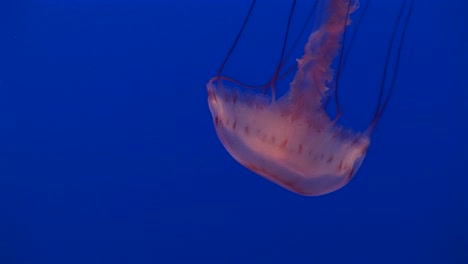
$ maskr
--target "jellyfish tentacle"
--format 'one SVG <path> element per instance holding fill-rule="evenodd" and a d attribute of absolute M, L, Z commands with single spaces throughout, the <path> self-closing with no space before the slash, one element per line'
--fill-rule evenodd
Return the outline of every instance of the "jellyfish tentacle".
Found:
<path fill-rule="evenodd" d="M 336 114 L 335 118 L 333 122 L 336 123 L 340 118 L 342 114 L 342 108 L 339 102 L 338 93 L 339 81 L 340 79 L 343 66 L 344 50 L 344 45 L 346 41 L 346 30 L 345 30 L 348 24 L 349 20 L 349 16 L 351 5 L 351 1 L 353 0 L 349 0 L 346 12 L 346 18 L 344 19 L 343 32 L 342 42 L 341 49 L 339 57 L 338 67 L 336 73 L 334 92 L 335 96 Z"/>
<path fill-rule="evenodd" d="M 298 35 L 291 46 L 288 52 L 284 58 L 284 63 L 290 59 L 294 51 L 298 45 L 302 37 L 303 37 L 308 25 L 309 25 L 310 21 L 314 14 L 318 3 L 318 0 L 314 2 L 314 4 L 311 9 L 308 13 L 306 17 L 306 19 Z M 297 68 L 297 64 L 294 64 L 294 65 L 290 67 L 284 72 L 279 75 L 278 79 L 281 79 L 293 71 Z"/>
<path fill-rule="evenodd" d="M 286 30 L 283 41 L 281 54 L 279 62 L 276 68 L 272 78 L 271 77 L 270 83 L 272 95 L 272 101 L 274 102 L 276 99 L 276 83 L 278 79 L 280 71 L 282 68 L 284 64 L 284 59 L 286 51 L 286 47 L 292 19 L 297 1 L 295 0 L 294 0 L 290 10 Z"/>
<path fill-rule="evenodd" d="M 370 124 L 365 133 L 371 135 L 375 129 L 387 106 L 393 92 L 399 67 L 400 60 L 407 28 L 408 27 L 414 3 L 414 0 L 410 0 L 410 2 L 408 10 L 408 14 L 405 19 L 403 26 L 402 33 L 395 60 L 395 68 L 391 77 L 390 86 L 385 99 L 383 97 L 384 90 L 392 51 L 396 36 L 397 30 L 400 24 L 406 5 L 408 1 L 405 1 L 401 6 L 397 21 L 395 24 L 392 34 L 391 39 L 388 50 L 386 55 L 386 59 L 384 67 L 378 99 L 378 102 L 372 119 Z"/>
<path fill-rule="evenodd" d="M 256 0 L 253 0 L 251 4 L 248 12 L 240 29 L 233 43 L 221 65 L 218 70 L 217 77 L 220 78 L 224 69 L 226 64 L 232 55 L 241 37 L 250 18 L 256 3 Z"/>

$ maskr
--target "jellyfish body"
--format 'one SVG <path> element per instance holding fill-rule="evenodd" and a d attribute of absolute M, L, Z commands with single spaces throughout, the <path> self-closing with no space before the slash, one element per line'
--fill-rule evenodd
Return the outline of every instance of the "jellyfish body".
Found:
<path fill-rule="evenodd" d="M 312 196 L 321 195 L 335 191 L 348 183 L 360 167 L 370 143 L 369 133 L 357 133 L 342 127 L 329 117 L 325 110 L 324 101 L 328 95 L 329 87 L 333 80 L 334 71 L 331 67 L 333 61 L 339 52 L 341 39 L 347 26 L 350 22 L 349 17 L 358 7 L 359 1 L 337 0 L 328 0 L 326 4 L 325 13 L 319 27 L 311 34 L 305 47 L 303 57 L 297 61 L 297 71 L 287 93 L 276 100 L 268 95 L 242 91 L 234 87 L 228 87 L 217 77 L 212 78 L 207 85 L 208 95 L 208 102 L 218 137 L 231 156 L 247 168 L 289 190 L 302 195 Z"/>
<path fill-rule="evenodd" d="M 302 114 L 289 112 L 297 106 L 295 101 L 286 96 L 271 104 L 270 100 L 260 95 L 250 94 L 243 94 L 228 90 L 223 87 L 215 87 L 211 82 L 208 86 L 209 94 L 210 108 L 214 118 L 215 128 L 219 138 L 227 150 L 235 159 L 246 167 L 268 179 L 290 190 L 303 195 L 319 195 L 331 192 L 345 185 L 352 177 L 361 164 L 370 142 L 368 137 L 344 130 L 333 124 L 322 110 L 308 111 Z"/>

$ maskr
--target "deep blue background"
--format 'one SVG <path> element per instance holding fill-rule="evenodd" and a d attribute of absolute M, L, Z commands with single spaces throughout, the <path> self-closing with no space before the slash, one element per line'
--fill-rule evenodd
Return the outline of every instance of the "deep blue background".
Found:
<path fill-rule="evenodd" d="M 77 1 L 37 0 L 33 1 L 2 1 L 0 15 L 0 263 L 393 263 L 468 263 L 468 169 L 466 115 L 468 111 L 467 52 L 466 1 L 447 1 L 417 0 L 404 48 L 395 92 L 390 105 L 374 135 L 366 160 L 353 181 L 341 190 L 321 197 L 302 197 L 285 190 L 248 171 L 229 156 L 216 137 L 206 101 L 205 82 L 215 74 L 235 35 L 249 6 L 249 1 L 203 1 L 97 0 Z M 374 1 L 361 29 L 343 74 L 342 85 L 343 123 L 360 130 L 365 128 L 374 108 L 388 39 L 401 1 Z M 252 83 L 262 83 L 272 72 L 277 59 L 290 1 L 260 1 L 248 30 L 225 73 Z M 300 27 L 301 16 L 297 16 L 293 31 Z"/>

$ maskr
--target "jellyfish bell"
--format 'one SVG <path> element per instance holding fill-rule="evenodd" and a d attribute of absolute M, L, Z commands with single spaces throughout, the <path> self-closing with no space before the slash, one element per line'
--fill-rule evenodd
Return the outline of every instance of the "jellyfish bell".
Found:
<path fill-rule="evenodd" d="M 319 195 L 333 191 L 345 185 L 352 177 L 361 164 L 370 142 L 369 137 L 363 134 L 356 134 L 333 124 L 321 110 L 306 112 L 287 113 L 290 107 L 294 107 L 295 101 L 286 96 L 271 104 L 269 99 L 257 94 L 243 94 L 209 83 L 208 87 L 209 95 L 209 106 L 214 118 L 215 128 L 219 138 L 229 153 L 239 162 L 251 170 L 276 183 L 299 194 L 308 195 Z"/>
<path fill-rule="evenodd" d="M 209 107 L 212 115 L 216 132 L 221 142 L 234 159 L 252 171 L 291 191 L 302 195 L 315 196 L 332 192 L 346 185 L 353 177 L 363 162 L 370 143 L 370 136 L 382 114 L 389 97 L 382 99 L 382 87 L 377 109 L 371 124 L 367 130 L 361 133 L 343 127 L 337 123 L 342 109 L 338 109 L 338 116 L 331 120 L 325 109 L 331 87 L 337 92 L 338 77 L 333 83 L 333 76 L 339 75 L 342 65 L 340 51 L 341 43 L 346 27 L 350 22 L 350 15 L 359 7 L 359 0 L 327 0 L 325 4 L 325 17 L 315 31 L 310 35 L 304 50 L 304 55 L 297 62 L 297 70 L 288 92 L 276 99 L 276 85 L 284 59 L 284 46 L 280 62 L 274 75 L 269 83 L 260 88 L 271 88 L 271 94 L 240 90 L 239 86 L 250 87 L 221 74 L 224 65 L 232 50 L 229 54 L 215 77 L 211 78 L 207 85 Z M 340 57 L 340 62 L 335 72 L 331 67 L 336 57 Z M 253 3 L 247 17 L 249 17 L 253 7 Z"/>

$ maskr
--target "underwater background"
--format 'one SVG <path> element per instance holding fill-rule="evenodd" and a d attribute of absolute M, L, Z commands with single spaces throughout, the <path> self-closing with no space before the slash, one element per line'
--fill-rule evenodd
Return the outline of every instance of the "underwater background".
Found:
<path fill-rule="evenodd" d="M 251 1 L 89 0 L 15 0 L 1 2 L 0 10 L 0 264 L 27 263 L 406 263 L 468 263 L 468 147 L 467 132 L 468 96 L 467 65 L 468 29 L 466 25 L 467 1 L 416 1 L 404 44 L 394 93 L 387 109 L 372 138 L 372 143 L 362 167 L 350 183 L 338 191 L 320 197 L 303 197 L 290 192 L 254 174 L 231 158 L 217 138 L 207 104 L 206 83 L 216 72 L 235 38 Z M 359 29 L 340 81 L 340 99 L 343 105 L 343 125 L 362 131 L 370 121 L 375 107 L 390 36 L 402 1 L 373 1 Z M 253 84 L 263 83 L 271 76 L 277 63 L 291 1 L 258 1 L 249 25 L 225 71 L 228 75 Z M 291 34 L 297 34 L 311 1 L 300 1 Z"/>

